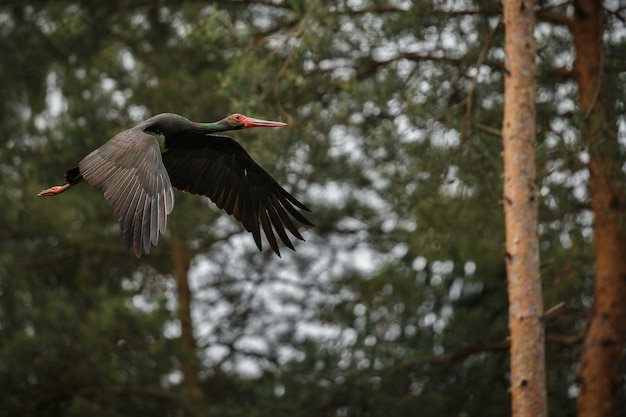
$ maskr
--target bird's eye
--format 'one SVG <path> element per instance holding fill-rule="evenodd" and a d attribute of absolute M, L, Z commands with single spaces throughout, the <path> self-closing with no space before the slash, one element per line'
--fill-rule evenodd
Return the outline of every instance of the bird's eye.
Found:
<path fill-rule="evenodd" d="M 243 122 L 242 122 L 244 118 L 242 114 L 235 113 L 228 117 L 229 123 L 230 125 L 236 127 L 240 126 Z"/>

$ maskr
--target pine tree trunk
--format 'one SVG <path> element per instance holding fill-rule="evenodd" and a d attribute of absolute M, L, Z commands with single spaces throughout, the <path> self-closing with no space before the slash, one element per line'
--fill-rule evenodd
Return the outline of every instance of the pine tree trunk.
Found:
<path fill-rule="evenodd" d="M 191 255 L 189 254 L 180 238 L 173 236 L 171 243 L 171 259 L 173 267 L 173 272 L 176 282 L 177 290 L 178 312 L 181 328 L 181 335 L 180 339 L 185 353 L 185 357 L 181 359 L 181 371 L 183 375 L 183 385 L 191 395 L 196 395 L 200 393 L 200 389 L 198 379 L 199 374 L 197 352 L 197 343 L 193 331 L 193 325 L 191 315 L 192 294 L 189 285 L 188 275 L 191 259 Z"/>
<path fill-rule="evenodd" d="M 544 327 L 542 319 L 543 309 L 539 263 L 538 226 L 538 199 L 536 181 L 535 152 L 535 122 L 536 118 L 535 99 L 536 95 L 535 64 L 536 48 L 533 34 L 535 18 L 533 0 L 507 0 L 504 5 L 506 73 L 503 131 L 504 159 L 504 206 L 506 229 L 507 273 L 509 301 L 509 313 L 512 413 L 514 417 L 538 417 L 547 415 L 547 401 L 545 375 Z"/>
<path fill-rule="evenodd" d="M 583 114 L 582 129 L 583 140 L 589 153 L 589 195 L 594 216 L 594 240 L 596 252 L 596 269 L 594 289 L 594 305 L 583 344 L 580 362 L 579 381 L 580 391 L 577 401 L 579 417 L 605 417 L 614 415 L 614 396 L 620 384 L 618 366 L 622 353 L 626 328 L 626 233 L 620 213 L 626 206 L 624 194 L 624 177 L 621 170 L 620 155 L 613 105 L 608 97 L 611 88 L 603 79 L 603 21 L 604 9 L 601 1 L 589 0 L 577 0 L 575 4 L 575 11 L 571 26 L 576 56 L 574 67 L 574 76 L 578 85 L 580 109 Z"/>

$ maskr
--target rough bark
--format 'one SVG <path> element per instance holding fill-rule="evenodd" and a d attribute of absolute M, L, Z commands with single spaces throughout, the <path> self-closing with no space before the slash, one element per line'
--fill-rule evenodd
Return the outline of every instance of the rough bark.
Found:
<path fill-rule="evenodd" d="M 620 384 L 618 367 L 624 345 L 624 335 L 626 328 L 626 232 L 620 212 L 626 207 L 624 192 L 624 177 L 621 170 L 620 155 L 614 111 L 610 98 L 610 86 L 603 81 L 603 25 L 604 11 L 602 2 L 593 0 L 577 0 L 575 4 L 575 12 L 570 26 L 573 35 L 576 58 L 574 64 L 573 73 L 579 89 L 579 102 L 582 115 L 582 136 L 589 154 L 589 195 L 594 217 L 594 239 L 596 254 L 596 270 L 594 288 L 594 304 L 584 340 L 580 360 L 579 383 L 580 390 L 577 402 L 579 417 L 605 417 L 614 415 L 614 396 Z"/>
<path fill-rule="evenodd" d="M 191 314 L 192 293 L 189 286 L 188 273 L 192 256 L 186 249 L 180 238 L 173 237 L 171 241 L 171 257 L 173 272 L 176 282 L 177 289 L 178 315 L 181 327 L 181 335 L 180 339 L 185 353 L 185 357 L 181 359 L 181 371 L 183 375 L 183 386 L 193 395 L 201 393 L 198 378 L 199 374 L 197 352 L 197 343 L 193 331 L 193 326 Z"/>
<path fill-rule="evenodd" d="M 536 181 L 535 150 L 536 91 L 535 70 L 536 47 L 533 32 L 535 20 L 534 0 L 512 0 L 504 3 L 506 73 L 505 86 L 504 117 L 502 134 L 504 147 L 504 207 L 506 226 L 507 276 L 509 300 L 509 313 L 512 413 L 513 417 L 530 416 L 535 417 L 547 415 L 547 398 L 546 391 L 544 334 L 538 237 L 538 199 Z"/>

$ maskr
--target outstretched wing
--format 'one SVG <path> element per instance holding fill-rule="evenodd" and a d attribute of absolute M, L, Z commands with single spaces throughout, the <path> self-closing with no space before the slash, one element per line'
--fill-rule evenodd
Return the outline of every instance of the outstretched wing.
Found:
<path fill-rule="evenodd" d="M 167 215 L 173 210 L 174 200 L 172 187 L 166 170 L 163 165 L 159 145 L 155 138 L 138 129 L 133 128 L 119 133 L 110 140 L 84 158 L 79 164 L 80 173 L 89 184 L 104 193 L 105 199 L 114 212 L 121 229 L 125 243 L 128 248 L 132 245 L 136 256 L 140 257 L 143 249 L 146 253 L 150 253 L 150 246 L 158 243 L 159 232 L 165 234 L 167 223 Z"/>
<path fill-rule="evenodd" d="M 311 211 L 289 193 L 253 160 L 240 144 L 226 136 L 208 135 L 201 135 L 183 139 L 166 141 L 166 151 L 161 155 L 173 186 L 190 193 L 208 196 L 219 207 L 239 220 L 247 231 L 251 232 L 258 248 L 262 249 L 260 229 L 262 228 L 273 251 L 280 256 L 274 230 L 285 245 L 294 250 L 285 228 L 296 238 L 304 240 L 293 222 L 291 217 L 306 225 L 313 225 L 297 209 Z"/>

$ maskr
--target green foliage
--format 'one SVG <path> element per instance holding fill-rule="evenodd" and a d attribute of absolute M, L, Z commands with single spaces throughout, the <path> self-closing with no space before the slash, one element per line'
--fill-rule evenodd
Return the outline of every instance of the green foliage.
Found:
<path fill-rule="evenodd" d="M 162 386 L 164 376 L 175 370 L 173 341 L 163 337 L 162 324 L 171 318 L 162 304 L 149 313 L 130 308 L 125 298 L 111 293 L 101 286 L 82 297 L 80 290 L 68 288 L 65 282 L 51 282 L 46 285 L 31 281 L 28 288 L 14 288 L 11 293 L 3 292 L 3 300 L 10 298 L 18 302 L 10 312 L 3 306 L 7 314 L 3 323 L 3 343 L 0 352 L 1 395 L 3 406 L 2 415 L 72 415 L 89 410 L 104 410 L 106 415 L 118 415 L 123 412 L 140 413 L 148 407 L 157 412 L 159 406 L 141 396 L 131 396 L 122 409 L 115 410 L 115 402 L 110 400 L 120 393 L 139 391 L 170 399 Z"/>

